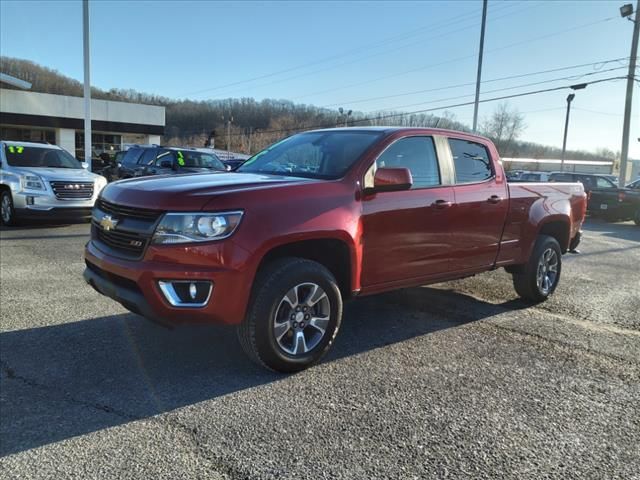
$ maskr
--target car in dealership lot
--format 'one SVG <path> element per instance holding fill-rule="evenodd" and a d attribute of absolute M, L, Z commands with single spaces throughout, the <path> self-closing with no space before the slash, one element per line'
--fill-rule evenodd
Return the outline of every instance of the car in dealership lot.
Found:
<path fill-rule="evenodd" d="M 22 219 L 30 218 L 49 219 L 60 219 L 89 218 L 96 199 L 108 181 L 104 177 L 87 171 L 82 163 L 61 147 L 54 145 L 38 143 L 7 141 L 0 141 L 0 195 L 1 219 L 3 225 L 11 225 Z"/>
<path fill-rule="evenodd" d="M 133 146 L 128 149 L 121 161 L 118 171 L 118 179 L 124 179 L 145 176 L 174 174 L 224 172 L 228 170 L 224 163 L 213 153 L 201 151 L 193 148 L 167 147 L 152 145 L 148 146 Z"/>
<path fill-rule="evenodd" d="M 626 220 L 634 220 L 636 224 L 640 226 L 640 190 L 632 187 L 620 187 L 606 175 L 565 172 L 553 172 L 550 177 L 550 182 L 579 182 L 583 184 L 588 200 L 588 212 L 595 216 L 601 217 L 609 221 Z"/>
<path fill-rule="evenodd" d="M 85 246 L 85 280 L 98 292 L 116 300 L 131 311 L 168 326 L 194 322 L 237 325 L 240 342 L 249 357 L 268 368 L 288 372 L 300 370 L 319 360 L 332 344 L 340 327 L 344 299 L 459 278 L 502 267 L 512 274 L 516 292 L 530 302 L 542 302 L 555 291 L 561 275 L 562 255 L 577 246 L 586 209 L 586 197 L 581 183 L 544 183 L 508 184 L 491 140 L 466 133 L 435 129 L 376 127 L 309 131 L 284 139 L 251 158 L 235 172 L 131 179 L 108 184 L 94 208 L 90 242 Z"/>
<path fill-rule="evenodd" d="M 511 182 L 545 182 L 549 181 L 550 172 L 530 171 L 525 171 L 520 173 L 518 177 L 511 179 L 507 179 Z"/>

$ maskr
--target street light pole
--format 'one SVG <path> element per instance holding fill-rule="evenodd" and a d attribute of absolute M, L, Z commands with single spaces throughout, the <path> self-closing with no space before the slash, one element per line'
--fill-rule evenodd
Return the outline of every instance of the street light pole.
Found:
<path fill-rule="evenodd" d="M 631 51 L 627 80 L 625 106 L 623 125 L 619 181 L 619 186 L 624 187 L 626 182 L 630 129 L 632 106 L 632 101 L 635 73 L 639 34 L 640 30 L 640 18 L 637 16 L 640 9 L 640 0 L 638 0 L 635 11 L 635 19 L 631 19 L 630 16 L 633 12 L 633 8 L 632 4 L 627 4 L 620 9 L 622 16 L 628 18 L 634 23 Z"/>
<path fill-rule="evenodd" d="M 84 68 L 84 108 L 85 112 L 84 125 L 84 160 L 88 166 L 90 172 L 92 168 L 92 139 L 91 116 L 91 97 L 90 74 L 90 54 L 89 31 L 89 4 L 88 0 L 83 0 L 83 46 Z"/>
<path fill-rule="evenodd" d="M 566 102 L 567 100 L 567 107 L 565 123 L 564 132 L 563 144 L 562 149 L 561 162 L 560 171 L 562 172 L 564 171 L 564 167 L 566 148 L 567 136 L 568 132 L 568 128 L 570 113 L 570 109 L 571 103 L 575 97 L 575 93 L 572 93 L 567 96 Z"/>
<path fill-rule="evenodd" d="M 477 75 L 475 99 L 474 105 L 473 124 L 473 133 L 477 133 L 477 124 L 479 103 L 481 79 L 483 56 L 484 43 L 486 20 L 487 8 L 488 0 L 483 0 L 483 6 L 479 52 Z"/>

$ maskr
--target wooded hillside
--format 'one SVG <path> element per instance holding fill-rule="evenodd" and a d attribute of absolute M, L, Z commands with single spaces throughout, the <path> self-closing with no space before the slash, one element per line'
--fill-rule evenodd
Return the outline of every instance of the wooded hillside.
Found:
<path fill-rule="evenodd" d="M 455 120 L 455 114 L 446 111 L 440 116 L 429 114 L 408 114 L 392 111 L 366 115 L 361 112 L 353 112 L 347 117 L 346 112 L 302 104 L 296 104 L 288 100 L 268 99 L 258 101 L 252 98 L 213 99 L 204 101 L 180 100 L 138 92 L 131 89 L 114 88 L 108 91 L 92 88 L 92 98 L 165 106 L 166 110 L 166 132 L 163 142 L 170 145 L 203 146 L 210 134 L 214 131 L 216 147 L 244 153 L 253 153 L 290 134 L 310 128 L 377 125 L 437 127 L 468 131 L 470 127 Z M 492 115 L 481 122 L 482 132 L 494 140 L 503 156 L 533 158 L 560 158 L 560 149 L 520 140 L 526 131 L 525 117 L 504 104 L 498 106 Z M 32 91 L 73 96 L 83 96 L 82 83 L 51 69 L 27 60 L 0 56 L 0 72 L 31 82 Z M 597 152 L 569 151 L 566 158 L 590 160 L 615 160 L 614 152 L 603 150 Z M 12 88 L 3 84 L 2 88 Z"/>

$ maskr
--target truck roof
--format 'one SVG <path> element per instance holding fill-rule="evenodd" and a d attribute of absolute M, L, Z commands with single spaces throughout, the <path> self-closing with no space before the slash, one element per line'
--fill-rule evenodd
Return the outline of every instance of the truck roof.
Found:
<path fill-rule="evenodd" d="M 311 130 L 307 132 L 300 132 L 303 133 L 329 131 L 369 131 L 389 133 L 401 131 L 414 132 L 418 131 L 431 134 L 442 135 L 461 135 L 470 138 L 480 139 L 485 141 L 489 140 L 487 138 L 479 135 L 467 132 L 455 130 L 427 127 L 409 127 L 387 126 L 364 126 L 362 127 L 341 127 L 321 129 Z"/>

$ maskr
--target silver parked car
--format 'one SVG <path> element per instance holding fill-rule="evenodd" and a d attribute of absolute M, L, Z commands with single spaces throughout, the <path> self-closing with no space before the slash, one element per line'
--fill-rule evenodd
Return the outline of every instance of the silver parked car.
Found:
<path fill-rule="evenodd" d="M 92 208 L 100 192 L 107 182 L 104 177 L 87 171 L 80 162 L 65 150 L 54 145 L 25 142 L 0 141 L 0 203 L 2 224 L 11 225 L 21 218 L 69 219 L 90 217 Z"/>

